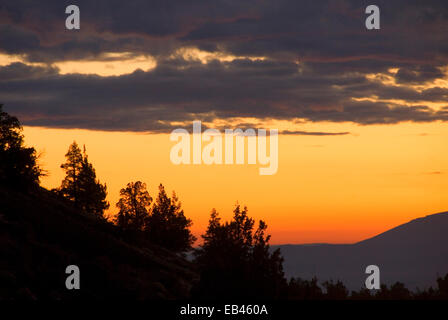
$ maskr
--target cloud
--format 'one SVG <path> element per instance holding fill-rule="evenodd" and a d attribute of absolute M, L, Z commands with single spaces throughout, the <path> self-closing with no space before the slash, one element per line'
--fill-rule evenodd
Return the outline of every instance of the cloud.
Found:
<path fill-rule="evenodd" d="M 423 65 L 421 66 L 417 66 L 413 68 L 400 68 L 395 76 L 397 83 L 407 83 L 418 84 L 423 83 L 434 80 L 439 78 L 443 78 L 444 76 L 443 72 L 438 68 L 433 66 Z"/>
<path fill-rule="evenodd" d="M 448 63 L 448 6 L 446 1 L 432 0 L 424 2 L 392 1 L 379 0 L 375 3 L 382 9 L 381 30 L 371 32 L 364 27 L 366 1 L 345 0 L 337 1 L 307 1 L 281 0 L 273 2 L 216 0 L 212 3 L 204 0 L 189 2 L 178 0 L 168 2 L 160 0 L 108 1 L 77 1 L 81 11 L 81 31 L 67 31 L 64 26 L 66 1 L 33 3 L 23 0 L 0 4 L 0 53 L 20 55 L 21 61 L 0 66 L 0 99 L 6 109 L 19 116 L 25 124 L 53 127 L 166 132 L 173 129 L 171 123 L 191 121 L 196 119 L 212 122 L 217 119 L 250 118 L 269 120 L 352 122 L 364 125 L 375 124 L 394 124 L 406 121 L 417 122 L 448 121 L 448 109 L 433 107 L 448 100 L 446 67 Z M 349 133 L 306 132 L 291 130 L 288 134 L 340 135 Z M 122 71 L 113 72 L 108 65 Z M 143 58 L 151 60 L 150 68 Z"/>
<path fill-rule="evenodd" d="M 414 106 L 392 105 L 367 101 L 363 102 L 350 102 L 345 104 L 341 110 L 305 111 L 306 118 L 312 121 L 325 121 L 342 122 L 349 121 L 365 125 L 374 124 L 394 124 L 407 121 L 417 122 L 448 121 L 448 113 L 443 111 L 437 111 L 426 106 Z"/>
<path fill-rule="evenodd" d="M 287 62 L 237 60 L 230 62 L 193 63 L 181 60 L 163 62 L 150 71 L 137 70 L 131 74 L 111 77 L 75 74 L 55 74 L 54 68 L 31 67 L 21 64 L 17 64 L 0 67 L 0 74 L 8 75 L 0 81 L 0 99 L 29 125 L 87 128 L 109 130 L 157 131 L 164 127 L 161 122 L 224 119 L 239 117 L 289 120 L 298 118 L 313 121 L 353 122 L 363 124 L 436 121 L 448 119 L 448 113 L 444 108 L 438 111 L 423 105 L 408 106 L 366 101 L 353 101 L 350 97 L 362 91 L 366 92 L 378 90 L 378 83 L 370 84 L 356 75 L 342 78 L 334 76 L 325 77 L 309 72 L 301 73 L 297 71 L 297 65 Z"/>
<path fill-rule="evenodd" d="M 32 79 L 40 79 L 45 78 L 51 76 L 58 76 L 58 69 L 56 68 L 45 66 L 32 66 L 24 64 L 19 62 L 15 62 L 3 67 L 0 67 L 0 78 L 3 81 L 8 81 Z"/>
<path fill-rule="evenodd" d="M 29 30 L 22 28 L 18 26 L 10 25 L 0 25 L 0 39 L 1 47 L 2 51 L 9 53 L 15 54 L 20 53 L 27 53 L 40 48 L 40 41 L 38 35 Z"/>
<path fill-rule="evenodd" d="M 18 52 L 29 55 L 30 59 L 45 61 L 63 60 L 76 57 L 80 59 L 106 52 L 132 52 L 161 56 L 169 55 L 181 47 L 194 46 L 206 51 L 222 51 L 238 56 L 263 56 L 321 62 L 340 61 L 356 61 L 360 59 L 375 58 L 392 63 L 406 61 L 411 65 L 416 62 L 427 63 L 429 58 L 439 63 L 446 63 L 448 17 L 448 7 L 443 0 L 433 0 L 415 3 L 403 0 L 390 1 L 380 0 L 376 3 L 384 13 L 381 18 L 383 28 L 377 32 L 370 32 L 364 28 L 365 15 L 364 11 L 369 2 L 353 0 L 303 2 L 292 0 L 280 0 L 273 2 L 261 2 L 256 0 L 238 1 L 217 0 L 212 3 L 204 0 L 192 1 L 135 0 L 125 3 L 117 0 L 77 1 L 82 17 L 81 31 L 69 32 L 64 28 L 65 7 L 70 2 L 60 1 L 50 1 L 34 4 L 24 0 L 2 4 L 0 14 L 9 42 L 2 42 L 2 49 L 8 52 Z"/>

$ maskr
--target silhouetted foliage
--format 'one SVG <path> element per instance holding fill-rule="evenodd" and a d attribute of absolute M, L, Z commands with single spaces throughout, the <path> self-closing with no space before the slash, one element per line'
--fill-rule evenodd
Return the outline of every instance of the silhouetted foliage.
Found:
<path fill-rule="evenodd" d="M 116 205 L 119 209 L 115 222 L 120 228 L 127 230 L 143 230 L 149 215 L 149 209 L 152 199 L 146 189 L 146 184 L 140 181 L 128 183 L 126 187 L 120 190 L 120 198 Z"/>
<path fill-rule="evenodd" d="M 289 280 L 287 291 L 287 298 L 291 300 L 380 300 L 444 300 L 448 299 L 446 292 L 448 281 L 448 274 L 443 278 L 437 278 L 438 289 L 429 288 L 425 290 L 419 290 L 413 292 L 406 288 L 403 283 L 397 282 L 389 287 L 383 283 L 379 290 L 363 288 L 358 291 L 352 291 L 350 296 L 344 284 L 340 281 L 335 282 L 331 281 L 326 281 L 319 285 L 318 281 L 315 277 L 311 280 L 305 280 L 298 278 L 293 278 Z"/>
<path fill-rule="evenodd" d="M 200 248 L 195 251 L 195 261 L 198 265 L 201 275 L 200 280 L 192 290 L 193 296 L 197 298 L 208 299 L 231 298 L 280 298 L 286 291 L 286 280 L 284 276 L 282 265 L 283 260 L 278 249 L 271 253 L 269 249 L 270 236 L 265 234 L 267 226 L 263 221 L 259 222 L 258 228 L 254 231 L 254 220 L 247 215 L 247 208 L 242 209 L 238 204 L 234 210 L 233 219 L 229 222 L 221 223 L 218 213 L 214 210 L 212 211 L 207 231 L 202 237 L 204 241 Z"/>
<path fill-rule="evenodd" d="M 383 300 L 406 300 L 411 299 L 411 292 L 407 289 L 403 283 L 397 282 L 396 283 L 392 285 L 389 289 L 388 286 L 383 284 L 380 286 L 380 290 L 376 293 L 375 297 L 378 299 Z"/>
<path fill-rule="evenodd" d="M 351 295 L 351 299 L 356 300 L 369 300 L 374 298 L 371 291 L 373 291 L 366 288 L 363 288 L 358 291 L 352 291 Z"/>
<path fill-rule="evenodd" d="M 425 290 L 418 290 L 415 292 L 410 291 L 403 283 L 397 282 L 390 286 L 382 284 L 379 290 L 363 288 L 358 291 L 352 291 L 350 295 L 344 284 L 340 281 L 334 282 L 330 280 L 324 282 L 319 285 L 317 278 L 315 277 L 311 280 L 305 280 L 298 278 L 293 278 L 289 280 L 287 291 L 287 298 L 291 300 L 380 300 L 444 300 L 448 299 L 448 274 L 443 278 L 439 277 L 437 280 L 438 288 L 434 289 L 431 287 Z"/>
<path fill-rule="evenodd" d="M 24 190 L 39 184 L 39 177 L 44 174 L 37 164 L 37 156 L 34 148 L 24 146 L 24 138 L 22 133 L 23 129 L 18 119 L 3 111 L 3 105 L 0 103 L 0 184 L 11 188 Z"/>
<path fill-rule="evenodd" d="M 65 156 L 66 158 L 66 163 L 62 164 L 61 168 L 65 171 L 66 175 L 60 186 L 59 191 L 61 195 L 70 200 L 74 202 L 76 208 L 79 206 L 80 180 L 80 176 L 82 168 L 83 159 L 81 151 L 76 142 L 73 142 L 70 146 L 68 151 Z"/>
<path fill-rule="evenodd" d="M 109 204 L 106 200 L 107 194 L 107 189 L 106 184 L 101 184 L 99 180 L 96 179 L 96 173 L 91 163 L 89 163 L 85 148 L 83 154 L 75 141 L 70 146 L 68 151 L 65 156 L 67 160 L 61 167 L 66 172 L 66 176 L 62 182 L 58 192 L 61 196 L 74 202 L 75 207 L 95 215 L 102 218 L 105 210 L 109 208 Z"/>
<path fill-rule="evenodd" d="M 448 299 L 448 274 L 446 274 L 445 277 L 440 277 L 437 279 L 438 289 L 439 298 L 444 299 Z"/>
<path fill-rule="evenodd" d="M 417 292 L 413 294 L 413 298 L 419 300 L 436 300 L 441 298 L 441 297 L 438 290 L 434 290 L 431 286 L 429 289 L 425 290 L 417 290 Z"/>
<path fill-rule="evenodd" d="M 309 281 L 307 280 L 303 280 L 299 278 L 291 278 L 288 284 L 287 295 L 288 299 L 297 300 L 319 300 L 323 298 L 323 294 L 322 290 L 319 286 L 316 277 Z"/>
<path fill-rule="evenodd" d="M 326 291 L 325 298 L 331 300 L 345 300 L 349 297 L 349 292 L 345 286 L 341 281 L 337 281 L 336 283 L 331 280 L 323 283 L 323 285 Z"/>
<path fill-rule="evenodd" d="M 181 207 L 181 203 L 175 193 L 173 191 L 172 198 L 168 197 L 162 183 L 159 186 L 159 193 L 151 212 L 146 222 L 145 231 L 147 238 L 152 242 L 171 250 L 175 252 L 184 252 L 191 249 L 192 245 L 196 239 L 192 234 L 189 228 L 191 227 L 192 221 L 186 218 Z"/>

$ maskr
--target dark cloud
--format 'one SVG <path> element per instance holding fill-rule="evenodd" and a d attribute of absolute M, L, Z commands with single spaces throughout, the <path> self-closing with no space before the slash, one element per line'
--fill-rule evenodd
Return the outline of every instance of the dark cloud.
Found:
<path fill-rule="evenodd" d="M 66 1 L 0 1 L 0 52 L 21 55 L 26 61 L 44 63 L 39 65 L 18 63 L 0 67 L 0 101 L 28 125 L 163 132 L 172 129 L 168 122 L 238 118 L 276 119 L 344 122 L 349 121 L 361 124 L 392 124 L 405 121 L 424 122 L 448 120 L 448 109 L 432 110 L 430 102 L 444 102 L 448 100 L 448 89 L 439 87 L 417 90 L 411 85 L 420 85 L 445 77 L 442 67 L 448 65 L 448 3 L 442 0 L 418 1 L 375 1 L 381 10 L 381 30 L 367 31 L 364 26 L 366 1 L 344 0 L 331 1 L 259 0 L 238 1 L 174 0 L 92 1 L 80 0 L 75 3 L 81 8 L 81 31 L 65 30 L 65 7 L 73 3 Z M 147 54 L 155 57 L 158 65 L 154 70 L 110 77 L 74 74 L 60 75 L 52 63 L 67 60 L 109 60 L 109 52 L 120 52 L 133 56 Z M 206 64 L 196 61 L 187 61 L 173 54 L 184 47 L 195 47 L 205 51 L 244 57 L 228 62 L 212 61 Z M 322 135 L 349 134 L 345 132 L 338 133 L 290 131 L 285 133 Z M 381 74 L 395 80 L 398 85 L 391 85 L 379 76 L 374 80 L 366 75 Z M 375 96 L 378 101 L 355 101 Z M 384 101 L 403 101 L 407 103 L 389 103 Z M 265 57 L 254 61 L 249 57 Z M 397 73 L 391 72 L 391 68 L 399 69 Z"/>
<path fill-rule="evenodd" d="M 397 83 L 403 83 L 420 84 L 440 78 L 443 78 L 444 76 L 443 72 L 438 68 L 429 65 L 423 65 L 421 66 L 417 66 L 413 68 L 400 68 L 397 73 L 395 78 L 396 78 Z"/>
<path fill-rule="evenodd" d="M 426 106 L 405 106 L 380 102 L 354 101 L 349 98 L 361 90 L 356 74 L 353 79 L 306 74 L 300 74 L 295 64 L 265 61 L 253 61 L 213 62 L 207 65 L 178 61 L 171 63 L 163 63 L 150 72 L 137 71 L 131 74 L 114 77 L 105 77 L 78 74 L 58 75 L 50 68 L 28 67 L 20 63 L 0 68 L 0 74 L 8 75 L 0 82 L 0 99 L 29 125 L 91 128 L 109 130 L 159 131 L 171 129 L 166 123 L 173 121 L 191 121 L 195 119 L 210 121 L 217 118 L 252 117 L 263 119 L 292 119 L 299 118 L 314 121 L 332 121 L 337 122 L 350 121 L 362 124 L 393 123 L 404 121 L 425 121 L 448 120 L 448 110 L 436 111 Z M 377 90 L 375 83 L 372 90 Z M 361 85 L 368 87 L 368 83 Z"/>
<path fill-rule="evenodd" d="M 40 49 L 40 41 L 37 35 L 32 32 L 22 28 L 16 26 L 10 25 L 0 25 L 0 40 L 1 50 L 7 53 L 14 54 L 27 54 L 35 50 Z"/>
<path fill-rule="evenodd" d="M 72 3 L 68 1 L 41 1 L 37 3 L 26 0 L 2 1 L 0 5 L 0 17 L 4 24 L 11 25 L 27 30 L 14 35 L 14 41 L 24 41 L 25 45 L 18 45 L 15 50 L 46 61 L 76 57 L 77 46 L 87 53 L 98 53 L 102 50 L 122 52 L 131 50 L 159 55 L 168 54 L 180 46 L 194 45 L 204 50 L 221 50 L 238 55 L 253 56 L 265 56 L 290 59 L 295 58 L 317 61 L 357 60 L 361 58 L 378 57 L 391 63 L 406 60 L 410 62 L 427 62 L 429 57 L 445 64 L 447 51 L 448 7 L 446 1 L 431 0 L 427 1 L 381 0 L 375 1 L 381 10 L 382 29 L 374 32 L 368 31 L 364 28 L 365 8 L 371 2 L 355 0 L 298 1 L 292 0 L 265 1 L 255 0 L 239 1 L 217 0 L 212 2 L 205 0 L 184 1 L 144 0 L 123 1 L 115 0 L 104 0 L 98 1 L 80 0 L 76 3 L 81 8 L 82 26 L 80 31 L 72 32 L 65 30 L 65 7 Z"/>
<path fill-rule="evenodd" d="M 349 102 L 345 104 L 341 110 L 327 110 L 315 112 L 306 110 L 305 117 L 313 121 L 327 121 L 340 122 L 351 121 L 357 123 L 366 125 L 373 124 L 394 124 L 407 121 L 420 122 L 428 122 L 440 120 L 444 121 L 448 121 L 448 112 L 434 110 L 426 106 L 414 106 L 392 105 L 384 103 L 379 103 L 373 102 L 364 101 L 360 102 Z"/>
<path fill-rule="evenodd" d="M 54 76 L 58 76 L 58 69 L 53 67 L 37 66 L 31 66 L 21 63 L 13 63 L 4 67 L 0 67 L 0 78 L 3 81 L 24 80 L 27 79 L 40 79 L 44 77 Z"/>

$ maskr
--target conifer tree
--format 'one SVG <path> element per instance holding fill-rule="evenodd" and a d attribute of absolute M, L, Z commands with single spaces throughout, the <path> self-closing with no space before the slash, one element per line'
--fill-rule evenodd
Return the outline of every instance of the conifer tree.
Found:
<path fill-rule="evenodd" d="M 89 160 L 84 146 L 84 150 L 83 154 L 75 141 L 70 146 L 68 151 L 65 156 L 67 161 L 60 167 L 67 173 L 59 189 L 60 194 L 67 199 L 73 201 L 75 207 L 100 217 L 104 217 L 104 211 L 109 208 L 109 204 L 106 200 L 107 194 L 107 186 L 100 183 L 96 176 L 95 170 Z"/>
<path fill-rule="evenodd" d="M 199 281 L 193 289 L 193 295 L 197 298 L 206 298 L 217 299 L 229 297 L 238 298 L 261 298 L 266 299 L 279 298 L 286 294 L 287 285 L 282 266 L 283 260 L 279 249 L 271 252 L 269 246 L 270 236 L 265 234 L 267 226 L 263 221 L 259 222 L 258 228 L 254 229 L 256 221 L 248 216 L 247 209 L 236 205 L 233 218 L 230 222 L 222 223 L 216 209 L 212 211 L 207 230 L 203 236 L 204 242 L 195 252 L 195 261 L 198 265 L 201 276 Z"/>
<path fill-rule="evenodd" d="M 109 208 L 109 204 L 106 200 L 107 194 L 107 188 L 106 184 L 102 185 L 96 177 L 96 172 L 92 164 L 88 161 L 88 157 L 86 153 L 86 149 L 84 146 L 83 158 L 79 178 L 80 186 L 79 201 L 83 210 L 95 214 L 96 216 L 103 217 L 104 215 L 104 211 Z"/>
<path fill-rule="evenodd" d="M 126 187 L 120 190 L 120 198 L 116 205 L 119 210 L 115 221 L 117 225 L 124 229 L 133 230 L 143 230 L 147 218 L 149 214 L 149 209 L 152 199 L 146 189 L 146 184 L 140 181 L 128 183 Z"/>
<path fill-rule="evenodd" d="M 65 163 L 60 166 L 65 171 L 66 175 L 59 189 L 60 194 L 67 199 L 74 202 L 75 207 L 79 207 L 80 179 L 81 172 L 82 168 L 83 159 L 81 151 L 76 142 L 74 141 L 69 147 L 68 151 L 65 155 L 66 159 Z"/>
<path fill-rule="evenodd" d="M 26 189 L 39 184 L 39 177 L 43 175 L 43 171 L 37 164 L 37 157 L 35 149 L 31 147 L 25 147 L 22 126 L 17 118 L 3 111 L 3 105 L 0 103 L 0 184 L 13 188 Z"/>
<path fill-rule="evenodd" d="M 196 239 L 192 234 L 189 228 L 191 227 L 192 221 L 186 218 L 180 202 L 175 192 L 173 192 L 171 199 L 166 192 L 164 187 L 161 183 L 159 186 L 159 193 L 150 215 L 147 220 L 145 228 L 147 236 L 151 241 L 175 252 L 183 252 L 189 250 Z"/>

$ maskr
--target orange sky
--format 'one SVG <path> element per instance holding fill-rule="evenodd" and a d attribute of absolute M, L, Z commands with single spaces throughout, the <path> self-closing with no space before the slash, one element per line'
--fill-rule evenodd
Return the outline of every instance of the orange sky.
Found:
<path fill-rule="evenodd" d="M 148 11 L 140 11 L 145 20 L 119 21 L 127 32 L 110 31 L 113 10 L 85 16 L 82 29 L 72 33 L 58 27 L 61 18 L 46 13 L 46 19 L 11 20 L 7 9 L 4 14 L 5 26 L 10 26 L 20 41 L 13 41 L 0 51 L 0 67 L 4 67 L 7 84 L 0 92 L 7 111 L 18 116 L 23 123 L 56 126 L 62 125 L 133 130 L 181 127 L 186 123 L 175 122 L 192 116 L 209 120 L 208 127 L 229 128 L 239 124 L 260 128 L 323 133 L 351 133 L 339 135 L 279 135 L 279 171 L 273 176 L 259 176 L 259 165 L 173 165 L 170 160 L 170 149 L 174 144 L 167 134 L 159 134 L 25 127 L 26 142 L 42 153 L 41 164 L 50 174 L 41 181 L 46 188 L 59 187 L 64 174 L 60 167 L 68 147 L 74 140 L 87 146 L 87 152 L 100 180 L 108 185 L 109 215 L 115 214 L 120 189 L 129 182 L 139 180 L 147 183 L 150 194 L 155 198 L 158 184 L 163 183 L 168 191 L 175 190 L 183 204 L 186 215 L 194 221 L 193 232 L 198 236 L 205 230 L 212 208 L 216 208 L 224 219 L 230 219 L 235 202 L 248 206 L 251 217 L 266 220 L 273 243 L 349 243 L 365 239 L 417 217 L 448 210 L 448 127 L 445 122 L 418 123 L 420 119 L 446 120 L 446 91 L 448 84 L 448 69 L 446 55 L 439 46 L 445 34 L 443 20 L 424 21 L 426 27 L 413 29 L 414 14 L 390 8 L 391 18 L 397 14 L 401 17 L 385 30 L 365 33 L 363 22 L 354 30 L 360 18 L 353 15 L 360 7 L 340 8 L 318 4 L 305 8 L 309 19 L 296 19 L 289 12 L 295 8 L 266 5 L 261 12 L 226 5 L 217 21 L 213 13 L 208 21 L 201 10 L 176 12 L 175 19 L 183 22 L 169 27 L 162 38 L 159 28 L 146 24 Z M 363 126 L 347 122 L 338 123 L 341 119 L 366 123 L 412 119 L 417 122 L 388 125 Z M 18 9 L 30 17 L 39 17 L 48 7 L 29 6 Z M 312 41 L 302 32 L 312 17 L 318 18 Z M 264 22 L 269 24 L 280 16 L 285 20 L 263 38 Z M 86 117 L 77 118 L 65 101 L 80 105 Z M 108 118 L 120 123 L 122 115 L 129 112 L 130 118 L 120 126 L 104 125 Z M 336 122 L 309 123 L 305 119 L 332 119 Z M 241 84 L 251 88 L 243 98 L 239 97 Z M 211 22 L 219 23 L 220 28 L 201 29 Z M 99 99 L 91 99 L 97 89 L 91 85 L 99 85 Z M 129 88 L 110 95 L 123 83 Z M 267 113 L 273 119 L 292 117 L 288 120 L 264 120 Z M 204 42 L 200 47 L 194 44 L 199 34 Z M 247 105 L 246 112 L 238 112 L 235 106 Z M 321 117 L 327 109 L 335 114 L 327 118 Z M 257 16 L 247 21 L 249 28 L 239 18 Z M 107 109 L 112 114 L 97 122 Z M 209 90 L 204 97 L 203 84 L 210 84 Z M 146 85 L 155 84 L 154 91 L 146 91 Z M 357 111 L 353 117 L 346 117 L 355 106 Z M 164 19 L 171 17 L 169 10 L 163 14 Z M 232 30 L 242 31 L 236 39 Z M 100 46 L 90 39 L 101 39 Z M 330 22 L 337 23 L 327 32 Z M 347 23 L 338 23 L 342 15 Z M 180 108 L 177 103 L 186 103 L 185 108 Z"/>
<path fill-rule="evenodd" d="M 26 142 L 42 152 L 41 165 L 49 172 L 49 176 L 42 179 L 43 186 L 50 188 L 59 186 L 64 174 L 59 167 L 70 144 L 75 140 L 81 145 L 86 144 L 87 152 L 100 180 L 107 183 L 109 200 L 111 204 L 110 214 L 115 213 L 119 190 L 129 182 L 139 180 L 147 183 L 150 194 L 155 198 L 158 183 L 163 183 L 170 193 L 174 188 L 182 202 L 186 215 L 194 221 L 193 230 L 197 237 L 205 230 L 211 209 L 216 208 L 223 218 L 228 219 L 236 202 L 248 206 L 250 215 L 257 219 L 264 219 L 268 224 L 268 230 L 272 237 L 271 243 L 313 243 L 317 242 L 346 243 L 359 241 L 417 217 L 448 210 L 448 151 L 447 147 L 448 127 L 442 123 L 361 126 L 347 123 L 304 123 L 299 129 L 309 131 L 352 132 L 348 135 L 336 136 L 299 136 L 279 135 L 279 166 L 277 174 L 272 176 L 259 176 L 258 171 L 259 165 L 173 165 L 169 159 L 170 149 L 176 143 L 169 140 L 169 134 L 152 134 L 25 127 Z"/>

